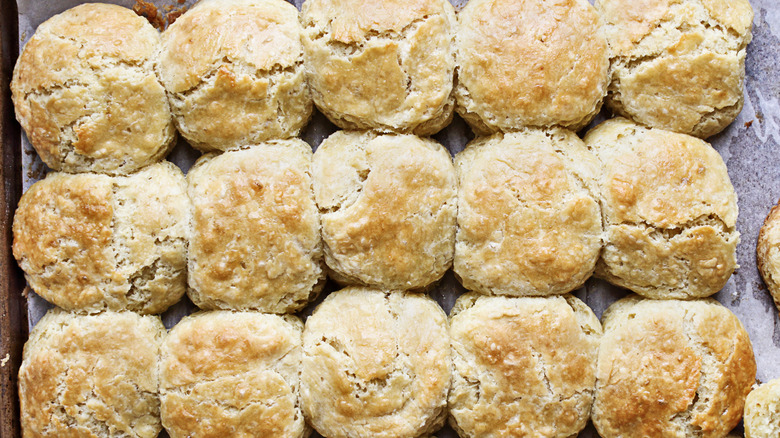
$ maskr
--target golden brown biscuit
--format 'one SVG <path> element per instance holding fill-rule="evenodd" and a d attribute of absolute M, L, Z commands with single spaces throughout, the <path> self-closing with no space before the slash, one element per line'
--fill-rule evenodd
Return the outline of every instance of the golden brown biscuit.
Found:
<path fill-rule="evenodd" d="M 183 437 L 219 438 L 236 437 L 271 437 L 302 438 L 307 431 L 299 403 L 299 373 L 302 349 L 302 322 L 293 316 L 280 316 L 249 312 L 216 311 L 199 313 L 185 317 L 171 331 L 162 345 L 160 387 L 162 424 L 172 438 Z"/>
<path fill-rule="evenodd" d="M 741 418 L 745 399 L 755 381 L 756 364 L 748 334 L 735 315 L 713 299 L 690 301 L 662 300 L 645 300 L 633 295 L 614 303 L 603 315 L 604 334 L 599 351 L 596 391 L 592 417 L 594 425 L 602 437 L 657 437 L 664 436 L 714 438 L 722 437 L 735 427 Z"/>
<path fill-rule="evenodd" d="M 450 317 L 450 334 L 454 366 L 452 388 L 449 395 L 450 423 L 461 437 L 511 436 L 572 437 L 584 428 L 590 416 L 601 326 L 595 314 L 581 301 L 570 295 L 546 298 L 524 298 L 488 297 L 469 292 L 458 299 Z"/>
<path fill-rule="evenodd" d="M 294 137 L 308 121 L 313 106 L 303 73 L 303 51 L 300 40 L 301 28 L 296 7 L 282 0 L 204 0 L 177 19 L 162 35 L 162 49 L 158 71 L 168 94 L 178 130 L 192 145 L 203 151 L 224 150 L 277 138 Z"/>
<path fill-rule="evenodd" d="M 776 205 L 770 212 L 766 218 L 760 231 L 757 243 L 757 267 L 776 305 L 780 309 L 780 208 Z"/>
<path fill-rule="evenodd" d="M 607 89 L 609 65 L 606 42 L 597 12 L 586 0 L 470 0 L 459 14 L 459 27 L 456 40 L 456 52 L 458 67 L 458 79 L 456 88 L 457 110 L 477 133 L 515 130 L 523 126 L 544 127 L 558 125 L 576 130 L 585 126 L 598 112 Z"/>
<path fill-rule="evenodd" d="M 304 28 L 303 37 L 306 59 L 306 72 L 316 106 L 335 124 L 344 129 L 373 129 L 388 132 L 402 132 L 429 135 L 439 131 L 451 121 L 455 98 L 452 94 L 455 63 L 453 44 L 456 21 L 454 9 L 447 0 L 307 0 L 302 4 L 301 19 Z"/>
<path fill-rule="evenodd" d="M 494 135 L 477 139 L 455 158 L 459 181 L 458 205 L 458 226 L 453 270 L 467 289 L 486 294 L 522 296 L 540 296 L 566 293 L 582 285 L 592 273 L 602 246 L 602 228 L 600 208 L 596 199 L 598 187 L 596 177 L 600 167 L 598 160 L 586 149 L 584 143 L 572 132 L 562 129 L 543 130 L 527 129 L 520 132 Z"/>
<path fill-rule="evenodd" d="M 300 309 L 318 294 L 324 284 L 325 274 L 321 265 L 322 252 L 319 215 L 312 192 L 311 165 L 311 148 L 300 139 L 273 141 L 217 155 L 211 154 L 203 156 L 188 173 L 188 192 L 194 208 L 188 261 L 189 295 L 195 304 L 204 309 L 254 309 L 272 313 L 289 313 Z"/>
<path fill-rule="evenodd" d="M 160 417 L 158 357 L 165 330 L 159 317 L 143 316 L 130 312 L 105 312 L 98 315 L 76 315 L 54 308 L 36 325 L 24 347 L 23 361 L 19 371 L 19 390 L 22 430 L 24 437 L 38 437 L 153 438 L 161 431 Z"/>
<path fill-rule="evenodd" d="M 109 4 L 83 4 L 56 15 L 40 25 L 21 53 L 14 70 L 11 87 L 17 118 L 43 161 L 52 169 L 70 172 L 95 172 L 111 174 L 127 174 L 164 157 L 172 146 L 175 132 L 165 91 L 155 75 L 153 66 L 160 42 L 158 32 L 144 19 L 129 9 Z"/>
<path fill-rule="evenodd" d="M 774 379 L 754 389 L 749 393 L 745 402 L 744 415 L 745 438 L 774 438 L 780 436 L 780 379 Z"/>
<path fill-rule="evenodd" d="M 451 364 L 446 315 L 436 303 L 425 295 L 402 292 L 390 292 L 352 287 L 330 294 L 306 321 L 303 337 L 304 352 L 301 375 L 301 397 L 306 419 L 321 435 L 333 438 L 368 436 L 378 438 L 412 438 L 432 433 L 443 425 L 446 414 L 446 398 L 450 386 Z"/>
<path fill-rule="evenodd" d="M 650 298 L 692 298 L 712 295 L 722 288 L 736 267 L 736 248 L 740 233 L 736 230 L 737 198 L 722 158 L 708 143 L 694 137 L 662 130 L 640 127 L 625 119 L 618 118 L 606 122 L 591 130 L 585 138 L 585 143 L 604 165 L 600 180 L 606 242 L 595 272 L 597 276 Z"/>
<path fill-rule="evenodd" d="M 612 80 L 606 101 L 613 111 L 648 126 L 662 128 L 706 138 L 719 132 L 735 119 L 742 107 L 746 48 L 752 37 L 751 30 L 753 12 L 748 0 L 646 0 L 642 1 L 596 0 L 596 7 L 603 16 L 610 52 Z"/>
<path fill-rule="evenodd" d="M 325 246 L 325 259 L 333 278 L 343 284 L 357 284 L 400 290 L 421 289 L 439 279 L 451 265 L 454 249 L 456 209 L 456 176 L 449 152 L 435 141 L 410 135 L 380 135 L 368 132 L 340 131 L 327 138 L 314 153 L 313 170 L 315 198 L 322 215 L 322 235 Z"/>
<path fill-rule="evenodd" d="M 167 161 L 149 166 L 129 176 L 111 177 L 104 175 L 50 173 L 45 179 L 34 184 L 22 197 L 15 215 L 13 227 L 14 239 L 13 252 L 32 289 L 48 301 L 67 310 L 92 313 L 104 310 L 131 310 L 143 313 L 160 313 L 179 300 L 186 290 L 186 255 L 190 209 L 184 176 L 176 166 Z"/>

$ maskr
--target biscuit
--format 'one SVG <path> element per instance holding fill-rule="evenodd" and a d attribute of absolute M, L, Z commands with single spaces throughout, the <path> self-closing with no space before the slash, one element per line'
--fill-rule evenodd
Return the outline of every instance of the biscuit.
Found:
<path fill-rule="evenodd" d="M 713 438 L 726 436 L 741 420 L 745 398 L 755 381 L 756 364 L 748 334 L 735 315 L 715 300 L 707 299 L 693 301 L 647 300 L 632 295 L 611 305 L 602 317 L 604 331 L 599 352 L 595 398 L 592 414 L 593 422 L 601 437 L 648 437 L 665 436 Z"/>
<path fill-rule="evenodd" d="M 22 51 L 14 69 L 11 87 L 17 118 L 43 161 L 52 169 L 68 172 L 95 172 L 115 175 L 129 173 L 163 158 L 172 147 L 175 131 L 165 91 L 153 71 L 160 42 L 159 33 L 144 19 L 129 9 L 109 4 L 83 4 L 56 15 L 40 25 Z"/>
<path fill-rule="evenodd" d="M 438 132 L 451 121 L 454 106 L 453 85 L 455 62 L 453 43 L 456 21 L 454 9 L 447 0 L 307 0 L 302 4 L 301 19 L 304 29 L 302 41 L 305 50 L 307 78 L 317 107 L 334 123 L 344 129 L 372 129 L 387 132 L 399 132 L 429 135 Z"/>
<path fill-rule="evenodd" d="M 167 92 L 178 130 L 193 146 L 203 151 L 224 150 L 277 138 L 296 136 L 309 119 L 313 106 L 304 76 L 302 46 L 300 40 L 301 30 L 296 7 L 282 0 L 206 0 L 199 3 L 176 20 L 162 35 L 162 48 L 158 72 Z"/>
<path fill-rule="evenodd" d="M 449 394 L 450 423 L 461 438 L 495 436 L 573 437 L 584 428 L 590 416 L 601 326 L 595 314 L 581 301 L 570 295 L 545 298 L 530 298 L 488 297 L 469 292 L 459 298 L 450 316 L 450 334 L 454 367 L 452 388 Z"/>
<path fill-rule="evenodd" d="M 333 438 L 368 436 L 378 438 L 411 438 L 433 433 L 444 424 L 446 413 L 446 398 L 450 387 L 451 363 L 446 315 L 434 301 L 425 295 L 402 292 L 390 292 L 353 287 L 330 294 L 306 321 L 303 337 L 303 355 L 301 375 L 301 398 L 306 419 L 321 435 Z"/>
<path fill-rule="evenodd" d="M 596 0 L 596 6 L 605 21 L 605 31 L 610 48 L 611 80 L 606 100 L 608 107 L 617 113 L 644 125 L 661 128 L 705 138 L 718 133 L 736 118 L 743 105 L 746 46 L 750 42 L 753 11 L 748 0 L 648 0 L 644 1 Z"/>
<path fill-rule="evenodd" d="M 67 310 L 92 313 L 104 310 L 131 310 L 143 313 L 160 313 L 179 300 L 186 290 L 186 257 L 190 208 L 184 176 L 176 166 L 168 162 L 161 162 L 128 176 L 111 177 L 107 175 L 50 173 L 45 179 L 34 184 L 21 198 L 13 223 L 13 253 L 33 290 L 52 303 Z"/>
<path fill-rule="evenodd" d="M 166 331 L 159 317 L 143 316 L 130 312 L 105 312 L 98 315 L 74 315 L 58 309 L 51 309 L 36 325 L 24 347 L 23 361 L 19 371 L 19 390 L 22 431 L 24 437 L 106 437 L 155 438 L 161 430 L 158 388 L 158 361 L 160 346 Z"/>
<path fill-rule="evenodd" d="M 757 267 L 776 305 L 780 307 L 780 208 L 776 205 L 770 212 L 766 218 L 760 231 L 757 243 Z"/>
<path fill-rule="evenodd" d="M 322 233 L 326 263 L 331 270 L 331 277 L 343 284 L 356 284 L 400 290 L 422 289 L 440 278 L 451 265 L 454 251 L 455 223 L 457 211 L 455 170 L 449 152 L 435 141 L 410 135 L 379 135 L 367 132 L 339 131 L 327 138 L 314 153 L 313 172 L 315 198 L 322 215 Z"/>
<path fill-rule="evenodd" d="M 749 393 L 745 402 L 744 415 L 745 438 L 771 438 L 780 436 L 780 379 L 775 379 L 761 385 Z"/>
<path fill-rule="evenodd" d="M 455 158 L 459 183 L 457 232 L 454 261 L 454 271 L 466 289 L 487 294 L 522 296 L 562 294 L 581 286 L 593 271 L 602 246 L 602 228 L 600 208 L 596 199 L 598 187 L 596 177 L 601 165 L 574 133 L 563 129 L 541 130 L 527 129 L 522 131 L 479 138 L 471 143 Z"/>
<path fill-rule="evenodd" d="M 706 142 L 691 136 L 641 127 L 619 117 L 606 122 L 591 130 L 585 138 L 586 145 L 605 164 L 600 177 L 602 211 L 605 225 L 606 243 L 596 267 L 595 275 L 650 298 L 692 298 L 712 295 L 722 288 L 736 267 L 736 249 L 740 233 L 736 230 L 737 198 L 721 156 Z"/>
<path fill-rule="evenodd" d="M 313 198 L 311 172 L 311 148 L 300 139 L 274 141 L 224 153 L 220 155 L 208 154 L 198 160 L 187 176 L 189 196 L 193 206 L 193 218 L 188 262 L 189 296 L 195 304 L 204 309 L 254 309 L 272 313 L 291 313 L 303 307 L 321 291 L 325 278 L 322 262 L 322 247 L 320 235 L 320 215 Z"/>
<path fill-rule="evenodd" d="M 215 311 L 198 313 L 186 317 L 173 327 L 163 344 L 160 363 L 160 389 L 162 424 L 172 438 L 183 437 L 303 437 L 307 431 L 299 403 L 299 371 L 302 352 L 302 323 L 295 317 L 246 312 Z"/>
<path fill-rule="evenodd" d="M 544 127 L 558 125 L 575 130 L 582 128 L 598 113 L 607 90 L 609 61 L 606 42 L 596 10 L 585 0 L 559 0 L 555 1 L 523 0 L 471 0 L 458 15 L 459 27 L 456 39 L 456 55 L 458 67 L 458 76 L 455 90 L 458 112 L 477 133 L 484 134 L 499 131 L 510 131 L 525 126 Z"/>

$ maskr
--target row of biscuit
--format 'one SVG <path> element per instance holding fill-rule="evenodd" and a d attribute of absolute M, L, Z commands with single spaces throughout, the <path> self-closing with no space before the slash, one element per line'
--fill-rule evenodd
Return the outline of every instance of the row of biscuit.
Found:
<path fill-rule="evenodd" d="M 593 274 L 650 298 L 692 298 L 710 296 L 721 289 L 736 267 L 736 197 L 720 155 L 702 140 L 690 136 L 641 127 L 623 119 L 614 119 L 594 128 L 583 141 L 569 130 L 528 130 L 479 138 L 454 158 L 437 142 L 410 135 L 385 135 L 343 130 L 328 137 L 312 156 L 309 146 L 299 140 L 279 140 L 201 157 L 186 177 L 171 163 L 156 164 L 128 176 L 52 173 L 22 196 L 14 222 L 14 254 L 34 291 L 67 310 L 94 312 L 104 309 L 160 313 L 180 299 L 186 289 L 193 302 L 203 309 L 252 309 L 275 313 L 292 313 L 302 308 L 321 291 L 327 273 L 339 283 L 403 290 L 425 290 L 451 267 L 466 289 L 490 295 L 541 296 L 567 293 L 581 286 Z"/>
<path fill-rule="evenodd" d="M 144 19 L 119 6 L 92 4 L 78 6 L 43 23 L 24 48 L 14 71 L 12 89 L 17 116 L 43 161 L 55 171 L 126 174 L 164 157 L 174 138 L 174 124 L 190 144 L 203 151 L 223 150 L 297 135 L 311 115 L 312 102 L 340 128 L 431 135 L 448 124 L 455 108 L 480 135 L 529 127 L 584 128 L 599 110 L 605 95 L 612 110 L 643 124 L 706 137 L 722 130 L 742 108 L 745 48 L 751 38 L 752 9 L 746 0 L 701 2 L 691 0 L 650 7 L 641 2 L 599 0 L 594 8 L 585 0 L 569 0 L 564 2 L 472 0 L 457 14 L 446 0 L 413 0 L 365 5 L 353 0 L 307 0 L 300 11 L 282 0 L 206 0 L 193 7 L 160 35 Z"/>
<path fill-rule="evenodd" d="M 603 316 L 604 328 L 586 305 L 571 295 L 543 298 L 489 297 L 471 293 L 459 297 L 448 319 L 436 302 L 421 294 L 350 287 L 330 294 L 303 324 L 297 318 L 244 311 L 209 311 L 186 316 L 167 333 L 158 317 L 125 312 L 78 316 L 54 309 L 36 326 L 26 346 L 20 374 L 21 418 L 25 436 L 59 436 L 63 435 L 155 437 L 164 426 L 171 438 L 237 436 L 304 438 L 310 427 L 329 438 L 364 436 L 413 438 L 433 434 L 448 420 L 461 437 L 500 436 L 574 437 L 591 419 L 602 437 L 693 436 L 724 437 L 741 419 L 746 397 L 755 380 L 756 365 L 748 335 L 734 314 L 713 300 L 643 300 L 633 295 L 612 305 Z"/>

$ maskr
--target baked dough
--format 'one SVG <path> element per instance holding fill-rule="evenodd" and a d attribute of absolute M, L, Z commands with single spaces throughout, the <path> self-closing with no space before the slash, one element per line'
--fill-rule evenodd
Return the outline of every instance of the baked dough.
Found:
<path fill-rule="evenodd" d="M 19 390 L 22 433 L 25 437 L 36 437 L 155 438 L 161 430 L 158 388 L 158 360 L 165 329 L 159 317 L 143 316 L 130 312 L 105 312 L 98 315 L 76 315 L 52 308 L 36 325 L 24 347 L 23 361 L 19 371 Z"/>
<path fill-rule="evenodd" d="M 315 198 L 322 215 L 322 235 L 325 247 L 325 260 L 334 279 L 343 284 L 358 284 L 384 288 L 407 290 L 424 288 L 440 278 L 451 265 L 454 249 L 457 206 L 455 170 L 449 152 L 435 141 L 410 135 L 384 135 L 367 132 L 339 131 L 327 138 L 314 153 L 313 168 Z"/>
<path fill-rule="evenodd" d="M 446 315 L 434 301 L 425 295 L 405 292 L 390 292 L 352 287 L 330 294 L 306 321 L 303 337 L 304 351 L 301 374 L 301 396 L 306 419 L 319 433 L 330 438 L 363 437 L 386 438 L 412 438 L 436 432 L 443 424 L 446 416 L 446 399 L 450 386 L 451 364 Z"/>
<path fill-rule="evenodd" d="M 739 238 L 736 223 L 738 210 L 737 198 L 721 156 L 706 142 L 691 136 L 641 127 L 625 119 L 617 118 L 601 124 L 586 135 L 585 143 L 604 165 L 600 180 L 606 244 L 596 268 L 595 275 L 650 298 L 694 298 L 712 295 L 722 288 L 736 267 L 736 248 Z"/>
<path fill-rule="evenodd" d="M 461 437 L 518 437 L 525 436 L 566 438 L 576 436 L 589 420 L 595 382 L 596 362 L 602 329 L 597 317 L 583 302 L 570 295 L 560 297 L 530 298 L 488 297 L 469 292 L 458 299 L 450 317 L 450 333 L 454 366 L 452 388 L 449 394 L 450 423 Z"/>
<path fill-rule="evenodd" d="M 90 3 L 77 6 L 53 17 L 41 24 L 22 51 L 14 69 L 11 87 L 17 118 L 43 161 L 52 169 L 70 172 L 96 172 L 114 175 L 129 173 L 163 158 L 172 147 L 175 131 L 165 91 L 156 76 L 153 68 L 160 43 L 159 33 L 144 19 L 129 9 L 111 4 Z"/>
<path fill-rule="evenodd" d="M 14 217 L 13 232 L 14 236 L 13 253 L 33 290 L 52 303 L 67 310 L 92 313 L 104 310 L 131 310 L 143 313 L 160 313 L 179 300 L 186 290 L 186 255 L 190 209 L 184 174 L 170 162 L 161 162 L 128 176 L 112 177 L 104 175 L 51 173 L 44 179 L 34 184 L 22 197 Z"/>
<path fill-rule="evenodd" d="M 372 129 L 387 132 L 401 132 L 429 135 L 439 131 L 451 121 L 455 100 L 452 94 L 455 63 L 453 43 L 456 21 L 454 9 L 447 0 L 307 0 L 302 4 L 301 19 L 304 29 L 302 41 L 305 49 L 307 76 L 316 105 L 332 122 L 344 129 Z"/>
<path fill-rule="evenodd" d="M 774 379 L 753 389 L 748 395 L 745 403 L 744 414 L 744 420 L 745 438 L 774 438 L 780 436 L 780 379 Z"/>
<path fill-rule="evenodd" d="M 714 438 L 725 437 L 741 420 L 745 399 L 755 381 L 756 364 L 748 334 L 735 315 L 713 299 L 690 301 L 662 300 L 645 300 L 633 295 L 617 302 L 608 308 L 602 318 L 604 329 L 598 360 L 596 391 L 592 417 L 594 425 L 603 438 L 655 437 L 664 436 Z"/>
<path fill-rule="evenodd" d="M 766 218 L 760 231 L 757 243 L 757 267 L 776 305 L 780 307 L 780 208 L 776 205 L 770 212 Z"/>
<path fill-rule="evenodd" d="M 273 141 L 217 155 L 209 154 L 199 159 L 188 174 L 188 192 L 193 205 L 192 236 L 189 248 L 188 270 L 189 282 L 188 294 L 194 303 L 203 309 L 255 309 L 272 313 L 292 313 L 304 306 L 319 293 L 324 284 L 325 276 L 322 264 L 322 247 L 320 235 L 320 216 L 313 198 L 311 172 L 311 148 L 300 139 Z"/>
<path fill-rule="evenodd" d="M 293 316 L 280 316 L 249 312 L 214 311 L 197 313 L 186 317 L 173 327 L 162 346 L 160 366 L 160 390 L 162 423 L 171 438 L 188 437 L 212 438 L 241 437 L 267 437 L 302 438 L 308 431 L 301 412 L 298 390 L 303 324 Z"/>
<path fill-rule="evenodd" d="M 585 0 L 470 0 L 459 14 L 459 28 L 456 40 L 458 75 L 456 91 L 458 113 L 479 133 L 484 134 L 497 131 L 510 131 L 525 126 L 544 127 L 558 125 L 575 130 L 582 128 L 598 113 L 607 90 L 609 61 L 606 42 L 596 10 Z"/>
<path fill-rule="evenodd" d="M 586 148 L 583 142 L 572 132 L 562 129 L 541 130 L 526 129 L 519 132 L 482 137 L 470 143 L 467 148 L 456 156 L 456 167 L 459 179 L 457 232 L 454 262 L 454 271 L 466 289 L 487 294 L 521 296 L 540 296 L 566 293 L 582 285 L 592 274 L 602 246 L 602 228 L 600 208 L 596 199 L 598 188 L 596 178 L 601 164 Z"/>
<path fill-rule="evenodd" d="M 706 138 L 721 131 L 736 118 L 743 105 L 746 48 L 752 37 L 751 30 L 753 11 L 748 0 L 645 0 L 641 1 L 597 0 L 596 7 L 603 16 L 610 53 L 612 78 L 606 102 L 613 111 L 648 126 L 657 127 Z"/>
<path fill-rule="evenodd" d="M 203 0 L 177 19 L 162 35 L 162 49 L 158 71 L 169 97 L 177 128 L 193 146 L 203 151 L 224 150 L 277 138 L 296 136 L 309 119 L 313 105 L 304 77 L 301 32 L 297 8 L 284 0 Z"/>

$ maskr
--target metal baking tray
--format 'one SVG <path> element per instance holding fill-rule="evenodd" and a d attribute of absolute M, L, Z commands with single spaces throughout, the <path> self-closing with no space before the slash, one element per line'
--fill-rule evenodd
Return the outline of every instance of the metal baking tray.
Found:
<path fill-rule="evenodd" d="M 739 217 L 737 226 L 742 238 L 737 250 L 739 268 L 715 298 L 734 312 L 744 324 L 752 341 L 758 364 L 758 382 L 780 377 L 780 317 L 756 269 L 755 250 L 758 233 L 765 217 L 780 197 L 780 70 L 776 67 L 780 54 L 780 3 L 775 0 L 751 0 L 755 13 L 752 42 L 747 49 L 745 105 L 739 117 L 722 133 L 709 140 L 727 164 L 730 177 L 738 195 Z M 20 48 L 32 35 L 37 26 L 51 16 L 83 2 L 79 0 L 67 0 L 55 2 L 35 0 L 0 0 L 0 33 L 2 33 L 0 83 L 2 87 L 0 128 L 3 144 L 0 164 L 0 323 L 0 437 L 20 437 L 17 375 L 21 360 L 22 348 L 30 329 L 51 306 L 33 293 L 26 291 L 24 278 L 11 253 L 13 214 L 21 194 L 33 183 L 44 176 L 47 170 L 37 157 L 15 119 L 9 91 L 9 81 Z M 608 306 L 628 292 L 592 278 L 575 294 L 588 304 L 599 317 Z M 463 149 L 473 135 L 467 125 L 457 115 L 452 124 L 434 137 L 454 154 Z M 450 271 L 431 294 L 448 313 L 462 289 Z M 302 134 L 303 139 L 316 148 L 322 140 L 337 129 L 316 110 L 311 122 Z M 186 171 L 200 154 L 180 139 L 179 143 L 168 158 Z M 195 308 L 186 298 L 163 315 L 164 323 L 169 327 Z M 192 4 L 194 0 L 153 0 L 148 3 L 157 7 L 164 19 L 167 12 L 179 10 Z M 129 7 L 136 5 L 135 0 L 103 0 Z M 441 438 L 456 437 L 456 433 L 446 428 L 437 435 Z M 590 424 L 580 437 L 597 436 Z M 594 123 L 611 117 L 605 110 Z M 457 9 L 467 0 L 451 0 Z M 329 283 L 321 298 L 336 287 Z M 293 0 L 293 4 L 300 8 L 302 0 Z M 303 317 L 313 309 L 313 304 L 303 312 Z"/>

